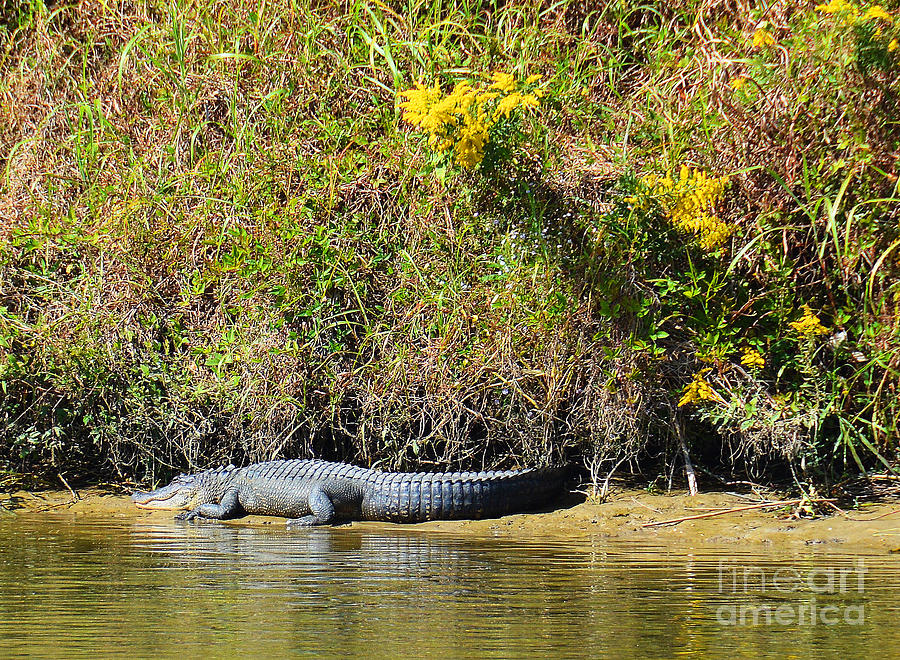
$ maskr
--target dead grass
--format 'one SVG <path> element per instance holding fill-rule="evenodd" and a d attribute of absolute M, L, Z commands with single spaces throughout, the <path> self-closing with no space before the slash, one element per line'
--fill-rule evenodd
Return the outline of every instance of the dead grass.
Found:
<path fill-rule="evenodd" d="M 131 2 L 114 5 L 88 0 L 74 5 L 4 4 L 0 48 L 0 331 L 3 455 L 13 467 L 74 465 L 131 479 L 214 462 L 314 455 L 396 467 L 520 465 L 572 459 L 586 465 L 595 483 L 624 458 L 665 471 L 673 465 L 670 406 L 714 339 L 687 302 L 675 313 L 658 287 L 665 278 L 687 288 L 682 259 L 638 243 L 633 224 L 614 234 L 606 221 L 621 205 L 623 176 L 678 169 L 684 162 L 734 179 L 723 214 L 741 230 L 723 265 L 734 279 L 709 306 L 724 309 L 716 341 L 734 351 L 749 340 L 767 350 L 772 368 L 745 379 L 722 357 L 714 366 L 732 405 L 717 417 L 682 412 L 694 450 L 710 465 L 741 469 L 764 460 L 798 461 L 803 448 L 842 469 L 852 464 L 848 447 L 867 453 L 863 440 L 831 428 L 845 422 L 890 456 L 897 421 L 896 304 L 897 173 L 896 69 L 838 67 L 826 57 L 848 52 L 850 42 L 825 43 L 805 5 L 686 2 L 661 8 L 567 2 L 539 7 L 482 3 L 444 6 L 294 3 L 288 6 Z M 493 181 L 463 176 L 440 179 L 430 167 L 427 152 L 397 120 L 394 92 L 417 77 L 454 77 L 508 68 L 545 74 L 551 93 L 518 162 Z M 811 396 L 786 327 L 800 301 L 812 301 L 850 338 L 842 350 L 815 354 L 824 394 Z M 765 53 L 747 46 L 759 21 L 767 20 L 778 45 Z M 824 416 L 819 436 L 801 422 L 810 411 Z M 841 207 L 829 217 L 823 199 Z M 744 93 L 731 85 L 746 76 Z"/>

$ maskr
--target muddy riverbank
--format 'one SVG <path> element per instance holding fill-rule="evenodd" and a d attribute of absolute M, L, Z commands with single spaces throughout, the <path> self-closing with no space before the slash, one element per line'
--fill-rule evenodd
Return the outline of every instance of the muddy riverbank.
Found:
<path fill-rule="evenodd" d="M 799 546 L 830 548 L 842 552 L 900 552 L 900 499 L 887 499 L 811 518 L 799 518 L 787 507 L 775 510 L 755 509 L 735 510 L 753 505 L 753 500 L 727 493 L 704 493 L 692 498 L 683 493 L 651 494 L 641 490 L 615 491 L 604 504 L 581 503 L 544 512 L 506 516 L 498 519 L 463 521 L 436 521 L 406 527 L 426 532 L 515 538 L 524 537 L 561 538 L 571 540 L 589 537 L 604 537 L 690 545 L 747 544 L 795 549 Z M 77 501 L 69 491 L 18 492 L 0 495 L 0 514 L 44 515 L 165 521 L 172 521 L 173 512 L 136 509 L 127 494 L 101 489 L 77 491 Z M 246 526 L 283 525 L 283 519 L 258 516 L 249 516 L 223 524 Z M 719 512 L 716 516 L 684 520 L 677 523 L 648 526 L 649 524 Z M 391 525 L 375 522 L 354 522 L 348 524 L 366 529 L 375 529 Z"/>

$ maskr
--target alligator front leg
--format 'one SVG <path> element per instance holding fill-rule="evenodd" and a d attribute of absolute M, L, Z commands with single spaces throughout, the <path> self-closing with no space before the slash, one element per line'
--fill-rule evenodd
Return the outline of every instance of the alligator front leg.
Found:
<path fill-rule="evenodd" d="M 334 521 L 335 510 L 331 500 L 321 487 L 317 487 L 310 492 L 308 499 L 308 504 L 311 515 L 304 516 L 300 518 L 290 519 L 286 522 L 289 528 L 296 527 L 308 527 L 328 524 Z"/>
<path fill-rule="evenodd" d="M 220 520 L 237 517 L 240 513 L 241 509 L 238 499 L 238 493 L 237 488 L 226 492 L 218 504 L 209 503 L 203 504 L 191 510 L 182 512 L 174 516 L 176 520 L 188 521 L 197 518 L 208 518 Z"/>

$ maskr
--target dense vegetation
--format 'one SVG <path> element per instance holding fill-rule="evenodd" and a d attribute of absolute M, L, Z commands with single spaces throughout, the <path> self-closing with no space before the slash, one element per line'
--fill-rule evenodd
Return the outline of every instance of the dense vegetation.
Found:
<path fill-rule="evenodd" d="M 617 466 L 644 467 L 646 478 L 680 472 L 684 451 L 710 472 L 816 480 L 890 466 L 897 455 L 900 370 L 900 206 L 898 202 L 900 11 L 894 4 L 681 2 L 319 1 L 252 2 L 3 0 L 0 34 L 0 453 L 6 469 L 145 480 L 212 463 L 313 455 L 393 468 L 478 467 L 566 460 L 585 465 L 597 484 Z"/>

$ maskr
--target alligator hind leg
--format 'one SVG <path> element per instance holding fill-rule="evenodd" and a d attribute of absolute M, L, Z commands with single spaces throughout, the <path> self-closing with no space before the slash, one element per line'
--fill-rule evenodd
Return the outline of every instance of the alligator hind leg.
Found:
<path fill-rule="evenodd" d="M 327 494 L 323 491 L 320 486 L 310 492 L 308 499 L 308 504 L 311 514 L 300 518 L 290 519 L 286 522 L 288 527 L 308 527 L 328 524 L 333 521 L 335 512 L 333 504 Z"/>

